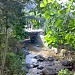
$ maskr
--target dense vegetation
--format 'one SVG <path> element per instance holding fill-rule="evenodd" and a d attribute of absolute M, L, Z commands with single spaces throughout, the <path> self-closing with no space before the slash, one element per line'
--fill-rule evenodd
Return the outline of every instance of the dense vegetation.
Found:
<path fill-rule="evenodd" d="M 21 67 L 22 63 L 22 58 L 24 59 L 26 58 L 23 58 L 22 53 L 20 56 L 19 50 L 20 52 L 20 48 L 18 48 L 19 46 L 18 47 L 19 40 L 24 38 L 25 32 L 23 29 L 25 24 L 26 23 L 24 17 L 23 19 L 24 13 L 21 11 L 24 9 L 25 5 L 25 2 L 26 4 L 28 0 L 27 1 L 21 0 L 20 1 L 18 0 L 13 1 L 15 0 L 1 0 L 0 3 L 0 58 L 1 56 L 0 61 L 1 65 L 0 66 L 1 66 L 1 70 L 0 71 L 1 71 L 1 75 L 7 74 L 8 75 L 8 74 L 13 75 L 14 73 L 20 75 L 19 70 L 21 70 L 22 66 Z M 21 60 L 20 58 L 21 55 Z M 16 59 L 16 63 L 15 61 Z"/>
<path fill-rule="evenodd" d="M 46 20 L 44 27 L 46 36 L 45 39 L 48 43 L 50 45 L 52 45 L 56 47 L 62 46 L 65 47 L 66 45 L 67 49 L 69 46 L 69 49 L 75 49 L 75 7 L 74 2 L 75 1 L 71 0 L 66 3 L 62 3 L 61 1 L 61 3 L 54 0 L 53 1 L 47 0 L 49 1 L 44 0 L 43 1 L 40 5 L 41 8 L 43 13 L 42 15 Z"/>
<path fill-rule="evenodd" d="M 23 62 L 25 58 L 23 52 L 22 54 L 22 50 L 23 44 L 20 43 L 19 41 L 20 41 L 28 37 L 28 36 L 24 29 L 26 25 L 31 24 L 32 24 L 34 29 L 42 28 L 44 30 L 45 38 L 46 42 L 47 42 L 49 47 L 52 46 L 53 46 L 59 49 L 62 48 L 64 48 L 68 50 L 75 50 L 75 1 L 73 0 L 69 0 L 69 1 L 64 3 L 58 0 L 35 0 L 37 1 L 31 0 L 0 0 L 0 58 L 1 56 L 0 61 L 1 70 L 1 75 L 8 74 L 6 75 L 11 75 L 15 74 L 20 75 L 25 75 L 26 71 L 27 71 L 26 68 L 22 70 L 22 66 L 23 66 L 27 65 Z M 27 9 L 27 12 L 25 8 L 26 8 L 27 4 L 35 5 L 35 7 L 30 9 Z"/>

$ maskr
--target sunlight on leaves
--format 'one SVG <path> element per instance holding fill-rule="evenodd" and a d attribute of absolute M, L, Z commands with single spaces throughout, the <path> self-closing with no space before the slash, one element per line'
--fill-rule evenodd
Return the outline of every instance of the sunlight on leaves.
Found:
<path fill-rule="evenodd" d="M 46 6 L 47 3 L 47 0 L 43 0 L 43 2 Z"/>
<path fill-rule="evenodd" d="M 52 0 L 48 0 L 48 3 L 52 2 Z"/>
<path fill-rule="evenodd" d="M 45 5 L 46 4 L 42 3 L 41 2 L 40 7 L 45 7 Z"/>

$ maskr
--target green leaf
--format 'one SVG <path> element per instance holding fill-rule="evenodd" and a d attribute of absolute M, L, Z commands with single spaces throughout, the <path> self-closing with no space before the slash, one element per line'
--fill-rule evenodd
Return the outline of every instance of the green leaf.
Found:
<path fill-rule="evenodd" d="M 45 7 L 45 4 L 44 3 L 40 3 L 40 7 Z"/>
<path fill-rule="evenodd" d="M 59 19 L 56 21 L 56 25 L 58 26 L 62 21 L 63 20 Z"/>
<path fill-rule="evenodd" d="M 71 36 L 69 33 L 67 35 L 66 33 L 65 39 L 68 40 L 66 39 L 70 40 Z"/>
<path fill-rule="evenodd" d="M 47 0 L 43 0 L 43 2 L 46 6 L 47 3 Z"/>
<path fill-rule="evenodd" d="M 46 18 L 50 18 L 50 15 L 48 11 L 47 10 L 44 14 L 45 19 Z"/>
<path fill-rule="evenodd" d="M 40 3 L 40 7 L 45 7 L 47 5 L 47 1 L 45 0 L 42 1 L 44 2 Z"/>
<path fill-rule="evenodd" d="M 48 0 L 48 3 L 52 2 L 52 0 Z"/>
<path fill-rule="evenodd" d="M 52 42 L 51 37 L 50 40 L 49 39 L 48 44 L 51 44 Z"/>

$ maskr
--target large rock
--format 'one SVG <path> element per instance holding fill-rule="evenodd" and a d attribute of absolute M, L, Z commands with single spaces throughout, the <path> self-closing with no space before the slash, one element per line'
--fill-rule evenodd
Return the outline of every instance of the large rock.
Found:
<path fill-rule="evenodd" d="M 34 63 L 33 66 L 33 68 L 35 68 L 39 66 L 39 64 L 38 63 Z"/>
<path fill-rule="evenodd" d="M 43 56 L 39 55 L 38 55 L 33 58 L 36 58 L 38 62 L 39 60 L 40 62 L 45 61 L 45 58 Z"/>
<path fill-rule="evenodd" d="M 56 69 L 52 68 L 48 66 L 46 67 L 42 70 L 43 75 L 56 75 L 57 74 Z"/>
<path fill-rule="evenodd" d="M 54 61 L 54 58 L 51 56 L 50 56 L 46 59 L 49 61 Z"/>
<path fill-rule="evenodd" d="M 70 70 L 74 69 L 73 68 L 73 63 L 72 62 L 67 60 L 63 60 L 61 63 L 64 67 L 65 68 L 69 69 Z"/>
<path fill-rule="evenodd" d="M 22 50 L 25 55 L 25 56 L 29 54 L 30 54 L 28 50 L 24 48 Z"/>
<path fill-rule="evenodd" d="M 33 58 L 37 55 L 33 54 L 28 54 L 30 55 L 26 55 L 26 60 L 25 60 L 27 64 L 30 64 L 37 63 L 37 59 Z"/>
<path fill-rule="evenodd" d="M 70 66 L 71 64 L 71 62 L 67 60 L 62 60 L 61 63 L 63 66 Z"/>
<path fill-rule="evenodd" d="M 29 72 L 25 75 L 43 75 L 41 70 L 40 70 L 36 68 L 31 68 L 33 69 L 29 69 Z"/>
<path fill-rule="evenodd" d="M 41 70 L 45 67 L 43 65 L 40 65 L 36 68 Z"/>
<path fill-rule="evenodd" d="M 29 69 L 33 68 L 33 65 L 27 64 L 27 69 Z"/>

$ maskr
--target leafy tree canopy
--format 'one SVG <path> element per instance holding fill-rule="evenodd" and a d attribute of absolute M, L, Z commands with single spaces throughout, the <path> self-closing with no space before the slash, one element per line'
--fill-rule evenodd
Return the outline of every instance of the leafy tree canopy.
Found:
<path fill-rule="evenodd" d="M 66 45 L 67 46 L 68 45 L 70 47 L 75 48 L 75 8 L 74 1 L 72 0 L 67 1 L 69 2 L 64 3 L 60 3 L 56 0 L 43 0 L 40 4 L 40 5 L 42 12 L 42 18 L 43 16 L 46 20 L 44 24 L 45 33 L 46 35 L 45 39 L 48 43 L 50 45 L 54 45 L 52 46 L 58 47 L 60 45 Z"/>

